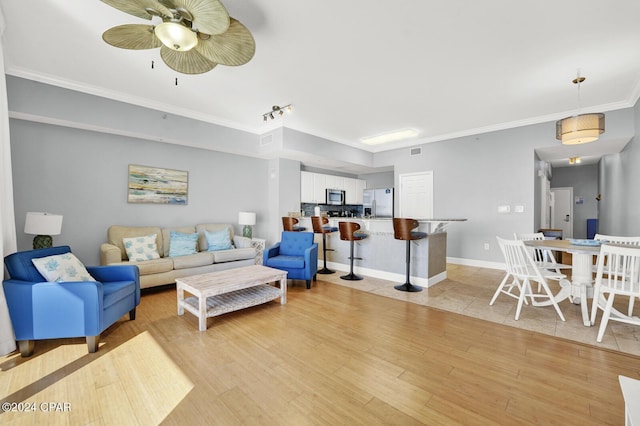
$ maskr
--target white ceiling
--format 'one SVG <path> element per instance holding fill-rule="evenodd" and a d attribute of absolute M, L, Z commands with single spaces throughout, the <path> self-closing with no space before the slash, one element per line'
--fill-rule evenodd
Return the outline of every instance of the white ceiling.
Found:
<path fill-rule="evenodd" d="M 558 119 L 578 112 L 578 88 L 571 83 L 578 70 L 588 78 L 581 86 L 581 112 L 601 112 L 633 106 L 640 93 L 640 1 L 636 0 L 576 0 L 520 2 L 510 0 L 454 1 L 401 0 L 397 2 L 362 0 L 309 2 L 297 0 L 222 0 L 231 15 L 247 26 L 256 40 L 256 54 L 248 64 L 237 67 L 218 66 L 206 74 L 191 76 L 175 73 L 162 63 L 158 50 L 128 51 L 105 44 L 100 37 L 107 28 L 126 23 L 149 23 L 94 0 L 2 0 L 1 7 L 6 23 L 3 45 L 7 73 L 261 134 L 281 125 L 372 152 Z M 416 140 L 373 148 L 362 144 L 359 138 L 401 128 L 416 128 L 421 134 Z M 293 113 L 265 125 L 261 116 L 275 105 L 294 104 Z M 568 157 L 550 129 L 548 148 L 541 150 L 550 161 Z M 593 142 L 596 157 L 613 148 Z"/>

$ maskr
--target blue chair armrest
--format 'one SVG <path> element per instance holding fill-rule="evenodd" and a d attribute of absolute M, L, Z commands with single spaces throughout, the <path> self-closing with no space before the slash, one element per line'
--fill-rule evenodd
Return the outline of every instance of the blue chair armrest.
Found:
<path fill-rule="evenodd" d="M 137 266 L 133 265 L 113 265 L 109 266 L 86 266 L 87 271 L 98 281 L 104 282 L 113 281 L 126 281 L 128 280 L 139 281 L 139 270 Z"/>
<path fill-rule="evenodd" d="M 280 247 L 280 242 L 276 243 L 272 246 L 266 249 L 265 250 L 263 254 L 263 263 L 267 264 L 266 263 L 267 259 L 274 257 L 279 255 Z"/>
<path fill-rule="evenodd" d="M 305 260 L 305 264 L 308 268 L 310 272 L 310 276 L 312 277 L 316 274 L 317 270 L 318 254 L 318 243 L 313 243 L 310 247 L 306 248 L 304 254 Z"/>
<path fill-rule="evenodd" d="M 112 265 L 110 266 L 87 266 L 86 269 L 93 277 L 104 285 L 108 286 L 110 282 L 121 281 L 134 281 L 136 284 L 136 294 L 135 298 L 136 306 L 140 303 L 140 291 L 139 268 L 135 265 Z"/>
<path fill-rule="evenodd" d="M 70 282 L 30 282 L 10 279 L 3 282 L 6 300 L 17 340 L 27 340 L 54 337 L 77 337 L 91 335 L 97 335 L 101 333 L 103 293 L 102 283 L 94 281 Z"/>

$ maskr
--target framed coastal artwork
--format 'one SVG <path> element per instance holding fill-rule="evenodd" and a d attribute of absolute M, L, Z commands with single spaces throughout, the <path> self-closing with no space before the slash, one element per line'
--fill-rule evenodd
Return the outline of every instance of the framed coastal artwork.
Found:
<path fill-rule="evenodd" d="M 128 202 L 133 203 L 148 203 L 163 204 L 186 205 L 188 198 L 188 172 L 184 171 L 138 165 L 129 165 L 128 170 Z"/>

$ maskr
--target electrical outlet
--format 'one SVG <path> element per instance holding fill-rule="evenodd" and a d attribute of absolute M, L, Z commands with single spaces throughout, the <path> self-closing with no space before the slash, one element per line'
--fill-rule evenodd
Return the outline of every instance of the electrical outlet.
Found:
<path fill-rule="evenodd" d="M 484 250 L 490 250 L 490 246 L 489 243 L 484 243 Z"/>

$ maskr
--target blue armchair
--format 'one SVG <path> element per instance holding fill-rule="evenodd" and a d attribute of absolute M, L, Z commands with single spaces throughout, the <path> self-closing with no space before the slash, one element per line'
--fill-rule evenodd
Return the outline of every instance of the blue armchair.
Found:
<path fill-rule="evenodd" d="M 317 267 L 318 261 L 318 244 L 314 242 L 314 234 L 311 232 L 287 231 L 283 231 L 281 241 L 264 251 L 263 258 L 263 265 L 277 269 L 288 271 L 287 279 L 297 279 L 306 280 L 306 286 L 308 290 L 311 286 L 311 279 L 316 280 Z"/>
<path fill-rule="evenodd" d="M 89 352 L 97 351 L 101 333 L 128 312 L 131 320 L 135 319 L 135 310 L 140 301 L 139 269 L 134 265 L 86 267 L 87 271 L 98 281 L 85 281 L 47 282 L 32 263 L 33 259 L 72 252 L 68 246 L 61 246 L 14 253 L 5 257 L 5 264 L 10 278 L 2 282 L 11 320 L 22 357 L 32 356 L 36 340 L 59 338 L 86 337 Z"/>

